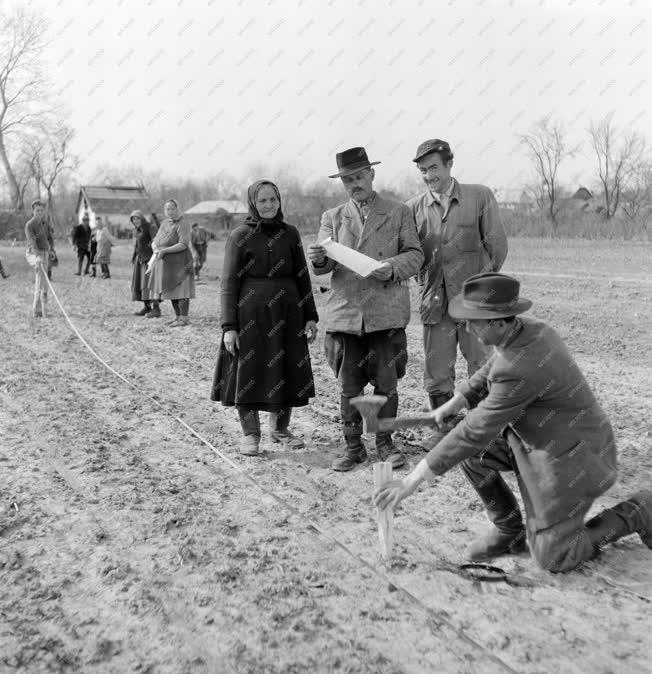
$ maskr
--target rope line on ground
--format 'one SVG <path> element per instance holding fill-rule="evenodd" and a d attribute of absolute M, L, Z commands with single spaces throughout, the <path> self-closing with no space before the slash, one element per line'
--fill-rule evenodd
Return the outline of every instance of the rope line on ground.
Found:
<path fill-rule="evenodd" d="M 430 607 L 411 592 L 394 582 L 374 565 L 361 557 L 336 537 L 250 475 L 227 455 L 217 448 L 207 439 L 153 396 L 128 379 L 103 359 L 87 341 L 72 321 L 60 300 L 40 260 L 37 264 L 58 306 L 71 329 L 87 350 L 108 370 L 129 387 L 151 400 L 162 412 L 176 421 L 243 477 L 265 494 L 273 499 L 328 541 L 335 545 L 351 558 L 369 570 L 379 579 L 388 584 L 389 588 L 399 592 L 427 614 L 429 627 L 433 633 L 439 629 L 443 623 L 464 642 L 483 653 L 485 657 L 512 674 L 518 673 L 500 658 L 492 653 L 482 644 L 471 637 L 462 629 L 455 626 L 443 612 Z"/>

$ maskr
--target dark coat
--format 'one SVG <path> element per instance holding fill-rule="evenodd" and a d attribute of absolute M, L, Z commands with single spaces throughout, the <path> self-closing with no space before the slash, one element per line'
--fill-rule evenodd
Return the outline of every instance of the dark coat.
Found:
<path fill-rule="evenodd" d="M 459 389 L 473 408 L 464 420 L 428 453 L 427 462 L 434 473 L 442 474 L 461 461 L 488 448 L 498 435 L 503 433 L 514 454 L 520 475 L 519 483 L 533 509 L 528 515 L 528 526 L 541 530 L 562 521 L 582 503 L 590 502 L 603 493 L 615 482 L 617 474 L 617 451 L 612 427 L 563 341 L 553 328 L 540 320 L 519 317 L 515 333 L 504 347 L 497 347 L 493 356 Z"/>
<path fill-rule="evenodd" d="M 306 405 L 315 394 L 308 346 L 303 330 L 308 320 L 318 320 L 309 273 L 298 229 L 290 225 L 252 226 L 245 224 L 232 231 L 226 245 L 221 288 L 221 322 L 224 331 L 237 330 L 240 347 L 235 358 L 227 353 L 222 340 L 210 398 L 229 406 L 235 405 L 262 410 L 269 410 Z"/>
<path fill-rule="evenodd" d="M 72 240 L 73 245 L 82 250 L 88 250 L 89 248 L 91 236 L 91 228 L 89 224 L 80 223 L 74 228 Z"/>

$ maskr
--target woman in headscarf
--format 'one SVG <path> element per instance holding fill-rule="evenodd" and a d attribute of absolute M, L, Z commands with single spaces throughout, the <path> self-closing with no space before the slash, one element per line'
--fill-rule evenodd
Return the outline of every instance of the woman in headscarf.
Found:
<path fill-rule="evenodd" d="M 193 257 L 190 224 L 179 215 L 178 203 L 173 198 L 165 201 L 164 212 L 166 216 L 152 242 L 153 254 L 148 266 L 150 270 L 148 284 L 151 299 L 156 301 L 171 300 L 176 317 L 172 322 L 167 324 L 172 327 L 189 325 L 188 317 L 190 300 L 195 297 L 195 285 L 193 271 Z"/>
<path fill-rule="evenodd" d="M 315 394 L 308 347 L 316 338 L 318 317 L 313 297 L 310 277 L 298 229 L 284 222 L 279 191 L 274 183 L 262 179 L 248 188 L 248 217 L 245 223 L 232 231 L 226 244 L 221 289 L 221 315 L 223 334 L 210 399 L 237 408 L 244 436 L 240 450 L 245 455 L 258 455 L 261 435 L 259 411 L 270 412 L 271 440 L 299 450 L 306 445 L 288 429 L 292 407 L 305 406 Z"/>
<path fill-rule="evenodd" d="M 133 269 L 131 287 L 132 301 L 143 302 L 144 308 L 134 313 L 138 316 L 157 317 L 161 315 L 158 301 L 152 299 L 148 285 L 147 272 L 147 265 L 153 253 L 152 248 L 152 241 L 156 233 L 156 227 L 148 222 L 140 210 L 135 210 L 131 213 L 130 220 L 135 229 L 135 243 L 132 258 Z"/>

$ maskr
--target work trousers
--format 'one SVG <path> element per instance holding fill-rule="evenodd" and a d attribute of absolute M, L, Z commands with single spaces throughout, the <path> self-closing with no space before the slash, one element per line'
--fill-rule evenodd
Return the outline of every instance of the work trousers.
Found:
<path fill-rule="evenodd" d="M 39 251 L 36 253 L 27 253 L 26 257 L 28 262 L 35 270 L 35 278 L 33 302 L 33 308 L 34 312 L 40 312 L 45 313 L 47 301 L 47 282 L 45 278 L 48 269 L 49 261 L 49 255 L 48 251 Z"/>
<path fill-rule="evenodd" d="M 531 554 L 542 568 L 555 572 L 571 571 L 581 563 L 594 557 L 596 552 L 585 525 L 585 518 L 593 502 L 591 499 L 580 502 L 570 511 L 565 519 L 544 529 L 537 528 L 537 515 L 528 496 L 527 486 L 518 473 L 518 468 L 513 453 L 503 438 L 499 437 L 491 447 L 466 460 L 462 464 L 463 471 L 484 502 L 489 519 L 500 528 L 500 522 L 507 522 L 514 518 L 507 512 L 500 512 L 500 505 L 510 502 L 503 495 L 505 490 L 511 491 L 500 475 L 499 472 L 512 471 L 516 474 L 525 508 L 527 539 Z"/>
<path fill-rule="evenodd" d="M 207 255 L 207 244 L 195 244 L 195 248 L 197 252 L 197 256 L 196 260 L 194 264 L 194 272 L 197 276 L 206 261 Z"/>
<path fill-rule="evenodd" d="M 340 410 L 344 435 L 349 436 L 361 435 L 363 431 L 362 418 L 359 411 L 350 403 L 351 398 L 362 395 L 367 384 L 374 385 L 374 394 L 387 396 L 388 400 L 379 413 L 380 418 L 395 417 L 398 409 L 397 382 L 404 375 L 407 361 L 407 341 L 404 328 L 365 333 L 360 335 L 338 332 L 327 333 L 325 339 L 325 351 L 327 360 L 337 377 L 341 387 Z"/>
<path fill-rule="evenodd" d="M 438 324 L 423 324 L 424 360 L 424 383 L 425 389 L 429 395 L 445 395 L 454 393 L 455 377 L 455 365 L 457 357 L 457 348 L 458 344 L 463 355 L 467 362 L 467 369 L 469 377 L 476 372 L 485 362 L 489 354 L 489 349 L 485 346 L 473 335 L 467 331 L 465 322 L 457 322 L 446 313 Z"/>
<path fill-rule="evenodd" d="M 91 256 L 90 252 L 88 248 L 81 247 L 77 247 L 78 269 L 78 273 L 81 274 L 84 260 L 86 260 L 86 265 L 84 270 L 84 274 L 89 273 L 91 262 Z"/>

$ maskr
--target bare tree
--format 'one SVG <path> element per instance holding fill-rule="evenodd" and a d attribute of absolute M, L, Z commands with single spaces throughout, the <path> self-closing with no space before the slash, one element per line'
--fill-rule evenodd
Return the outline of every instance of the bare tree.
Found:
<path fill-rule="evenodd" d="M 43 129 L 43 133 L 37 140 L 33 148 L 31 164 L 34 178 L 38 181 L 40 195 L 40 187 L 43 187 L 47 199 L 49 215 L 52 223 L 58 227 L 56 212 L 54 208 L 54 187 L 63 171 L 75 169 L 78 163 L 77 158 L 70 152 L 70 145 L 74 135 L 73 129 L 60 122 L 57 127 L 52 129 Z"/>
<path fill-rule="evenodd" d="M 6 174 L 12 205 L 18 210 L 23 208 L 23 193 L 10 159 L 9 144 L 12 136 L 33 125 L 42 117 L 46 95 L 46 81 L 41 66 L 45 45 L 46 24 L 40 15 L 27 7 L 17 6 L 10 10 L 0 13 L 0 159 Z"/>
<path fill-rule="evenodd" d="M 588 132 L 598 161 L 598 175 L 602 188 L 604 203 L 604 214 L 607 219 L 613 218 L 620 204 L 623 192 L 627 189 L 628 183 L 636 173 L 636 167 L 641 165 L 645 153 L 646 143 L 644 136 L 638 132 L 630 130 L 620 133 L 613 122 L 613 112 L 596 123 L 591 121 Z"/>
<path fill-rule="evenodd" d="M 565 159 L 574 156 L 578 150 L 578 146 L 570 147 L 568 141 L 567 136 L 562 123 L 548 116 L 537 121 L 528 133 L 519 136 L 520 141 L 525 147 L 533 166 L 537 184 L 541 185 L 548 216 L 556 229 L 560 194 L 558 179 L 558 173 L 560 165 Z"/>
<path fill-rule="evenodd" d="M 622 190 L 620 201 L 623 212 L 631 219 L 634 220 L 644 213 L 649 212 L 652 207 L 652 162 L 644 160 L 633 166 L 630 172 L 627 187 Z"/>

